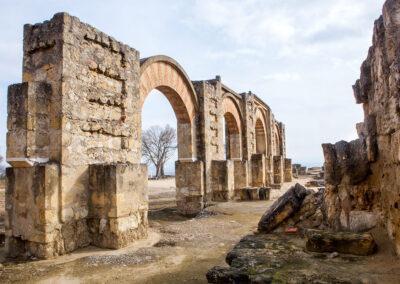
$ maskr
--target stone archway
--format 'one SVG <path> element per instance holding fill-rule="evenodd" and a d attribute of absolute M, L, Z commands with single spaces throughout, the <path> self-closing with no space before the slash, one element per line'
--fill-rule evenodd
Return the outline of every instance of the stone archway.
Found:
<path fill-rule="evenodd" d="M 241 118 L 239 110 L 236 104 L 233 99 L 227 96 L 223 99 L 222 106 L 223 113 L 225 124 L 225 131 L 226 153 L 226 159 L 242 159 L 242 142 L 241 144 L 242 127 Z"/>
<path fill-rule="evenodd" d="M 141 60 L 140 81 L 140 98 L 141 106 L 143 106 L 145 99 L 152 90 L 156 89 L 162 93 L 169 101 L 175 113 L 177 121 L 178 159 L 183 160 L 191 161 L 197 158 L 196 143 L 196 135 L 195 118 L 198 107 L 197 97 L 192 84 L 184 70 L 176 61 L 169 57 L 165 56 L 154 56 Z"/>
<path fill-rule="evenodd" d="M 140 101 L 141 107 L 150 92 L 155 89 L 161 92 L 169 101 L 174 111 L 177 121 L 177 136 L 178 160 L 175 165 L 176 202 L 178 210 L 181 214 L 188 215 L 197 214 L 203 207 L 203 197 L 204 193 L 203 178 L 203 163 L 197 159 L 197 148 L 196 115 L 198 112 L 198 103 L 197 96 L 193 87 L 192 83 L 184 70 L 174 59 L 166 56 L 155 56 L 140 60 Z"/>

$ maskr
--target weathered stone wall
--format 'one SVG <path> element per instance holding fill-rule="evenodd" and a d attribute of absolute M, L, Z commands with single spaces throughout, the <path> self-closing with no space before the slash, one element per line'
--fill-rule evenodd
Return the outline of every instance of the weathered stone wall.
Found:
<path fill-rule="evenodd" d="M 140 60 L 138 51 L 65 13 L 58 13 L 49 21 L 24 27 L 23 83 L 9 86 L 8 98 L 7 161 L 14 167 L 7 171 L 7 247 L 17 255 L 33 255 L 44 258 L 65 253 L 90 244 L 110 248 L 118 248 L 147 235 L 147 216 L 146 173 L 145 166 L 141 165 L 141 110 L 148 93 L 154 89 L 161 91 L 170 102 L 177 118 L 178 158 L 176 165 L 177 210 L 184 215 L 195 215 L 203 209 L 205 203 L 212 199 L 214 193 L 226 192 L 223 201 L 233 198 L 234 189 L 256 184 L 262 186 L 273 183 L 273 154 L 285 158 L 285 136 L 283 124 L 277 122 L 268 106 L 252 93 L 238 94 L 222 84 L 220 76 L 212 80 L 192 82 L 179 64 L 168 56 L 154 56 Z M 260 167 L 253 163 L 253 155 L 262 157 Z M 46 217 L 36 220 L 32 217 L 41 215 Z M 284 179 L 282 170 L 280 180 Z"/>
<path fill-rule="evenodd" d="M 362 103 L 364 111 L 364 122 L 357 125 L 359 140 L 348 142 L 342 141 L 335 144 L 323 144 L 325 160 L 325 179 L 326 185 L 325 198 L 330 225 L 338 229 L 351 229 L 352 225 L 357 222 L 358 218 L 367 218 L 372 212 L 386 228 L 389 235 L 395 245 L 398 254 L 400 251 L 400 127 L 400 101 L 399 97 L 400 71 L 400 2 L 393 0 L 387 0 L 383 8 L 383 15 L 375 23 L 372 47 L 369 49 L 368 56 L 361 67 L 361 76 L 354 86 L 354 93 L 357 103 Z"/>

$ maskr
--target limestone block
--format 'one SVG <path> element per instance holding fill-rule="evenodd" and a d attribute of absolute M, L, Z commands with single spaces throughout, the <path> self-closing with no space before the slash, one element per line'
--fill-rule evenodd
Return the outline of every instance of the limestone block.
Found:
<path fill-rule="evenodd" d="M 107 164 L 101 165 L 98 164 L 89 166 L 89 190 L 90 194 L 89 209 L 89 225 L 93 244 L 100 247 L 111 248 L 119 248 L 125 246 L 135 240 L 143 237 L 147 235 L 147 228 L 148 224 L 147 219 L 148 202 L 147 191 L 147 166 L 142 164 Z"/>
<path fill-rule="evenodd" d="M 44 82 L 26 82 L 26 83 L 11 85 L 8 90 L 8 117 L 7 126 L 8 130 L 7 137 L 7 162 L 16 167 L 28 167 L 38 162 L 45 162 L 49 160 L 49 146 L 50 108 L 51 86 Z"/>
<path fill-rule="evenodd" d="M 292 187 L 283 195 L 276 201 L 272 205 L 264 214 L 261 218 L 258 224 L 258 231 L 268 233 L 275 229 L 280 224 L 300 209 L 303 201 L 308 193 L 305 188 L 299 184 L 297 184 Z"/>
<path fill-rule="evenodd" d="M 59 198 L 59 186 L 60 170 L 58 165 L 54 164 L 43 165 L 26 168 L 8 168 L 7 173 L 6 196 L 6 220 L 5 225 L 6 229 L 7 243 L 6 248 L 10 256 L 15 256 L 33 255 L 39 258 L 47 258 L 56 255 L 60 252 L 56 247 L 62 247 L 60 232 L 61 225 L 58 218 Z"/>
<path fill-rule="evenodd" d="M 265 185 L 265 179 L 266 181 L 265 174 L 265 156 L 262 154 L 253 154 L 251 158 L 251 185 L 254 187 L 261 187 Z"/>
<path fill-rule="evenodd" d="M 265 157 L 265 164 L 266 174 L 265 179 L 266 186 L 271 186 L 274 182 L 273 165 L 273 156 L 271 155 Z"/>
<path fill-rule="evenodd" d="M 232 160 L 224 160 L 220 161 L 214 160 L 211 163 L 211 176 L 212 200 L 215 201 L 227 201 L 233 198 L 234 192 L 234 164 Z"/>
<path fill-rule="evenodd" d="M 282 184 L 284 181 L 284 161 L 282 156 L 275 156 L 273 157 L 274 173 L 274 183 L 277 184 Z"/>
<path fill-rule="evenodd" d="M 249 185 L 249 170 L 248 165 L 249 165 L 248 161 L 244 160 L 233 160 L 233 165 L 234 179 L 233 177 L 234 183 L 234 189 L 238 189 L 246 187 Z"/>
<path fill-rule="evenodd" d="M 176 194 L 176 199 L 178 211 L 181 215 L 192 216 L 197 215 L 203 209 L 204 181 L 203 173 L 204 169 L 203 162 L 201 161 L 196 161 L 192 162 L 186 161 L 176 161 L 175 166 Z"/>
<path fill-rule="evenodd" d="M 286 159 L 288 158 L 284 159 L 284 182 L 291 182 L 292 180 L 292 163 L 291 159 Z"/>

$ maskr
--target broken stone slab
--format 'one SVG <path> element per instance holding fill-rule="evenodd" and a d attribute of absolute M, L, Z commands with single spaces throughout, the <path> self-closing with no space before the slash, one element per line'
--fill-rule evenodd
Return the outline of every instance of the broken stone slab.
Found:
<path fill-rule="evenodd" d="M 273 231 L 277 232 L 284 232 L 286 228 L 292 227 L 296 227 L 302 229 L 322 229 L 328 226 L 327 225 L 324 219 L 324 210 L 323 205 L 324 188 L 322 188 L 317 191 L 311 190 L 310 189 L 307 195 L 304 199 L 300 208 L 297 212 L 293 213 L 291 217 L 288 218 L 279 225 L 280 226 Z"/>
<path fill-rule="evenodd" d="M 271 206 L 264 214 L 259 222 L 258 227 L 258 231 L 268 233 L 275 229 L 278 225 L 284 221 L 300 209 L 303 201 L 307 194 L 307 189 L 298 183 L 292 187 L 273 204 Z"/>
<path fill-rule="evenodd" d="M 311 229 L 306 231 L 307 242 L 306 243 L 306 250 L 314 252 L 335 252 L 347 254 L 360 255 L 370 255 L 376 252 L 377 246 L 375 241 L 371 234 L 367 233 L 359 234 L 361 233 L 338 232 L 334 232 L 319 230 L 315 230 Z"/>

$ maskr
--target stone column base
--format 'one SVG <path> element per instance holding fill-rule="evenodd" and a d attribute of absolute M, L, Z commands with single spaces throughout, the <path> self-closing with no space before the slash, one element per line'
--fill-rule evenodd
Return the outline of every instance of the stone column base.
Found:
<path fill-rule="evenodd" d="M 175 165 L 175 169 L 176 193 L 176 198 L 177 208 L 179 213 L 185 216 L 195 216 L 203 210 L 204 206 L 203 200 L 204 194 L 204 182 L 203 175 L 204 167 L 202 161 L 176 161 Z"/>
<path fill-rule="evenodd" d="M 90 196 L 88 224 L 91 236 L 92 244 L 98 247 L 116 249 L 126 246 L 138 239 L 147 237 L 147 231 L 148 223 L 147 216 L 148 208 L 147 185 L 147 166 L 142 164 L 102 164 L 90 165 L 89 170 L 89 192 Z"/>
<path fill-rule="evenodd" d="M 212 200 L 219 202 L 224 202 L 228 201 L 233 198 L 234 194 L 234 166 L 233 161 L 229 160 L 213 160 L 211 163 L 211 180 Z"/>
<path fill-rule="evenodd" d="M 284 161 L 284 182 L 291 182 L 293 177 L 292 172 L 292 163 L 291 159 L 287 159 L 287 157 Z"/>

